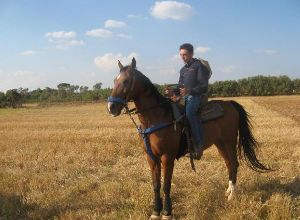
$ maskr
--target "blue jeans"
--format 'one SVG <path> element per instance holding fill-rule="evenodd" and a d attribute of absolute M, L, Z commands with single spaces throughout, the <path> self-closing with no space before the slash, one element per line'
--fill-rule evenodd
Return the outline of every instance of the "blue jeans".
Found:
<path fill-rule="evenodd" d="M 204 144 L 203 135 L 203 131 L 202 122 L 201 122 L 197 113 L 198 110 L 201 105 L 201 96 L 196 96 L 188 95 L 186 96 L 185 97 L 186 110 L 186 114 L 190 127 L 191 127 L 192 135 L 195 141 L 195 145 Z"/>

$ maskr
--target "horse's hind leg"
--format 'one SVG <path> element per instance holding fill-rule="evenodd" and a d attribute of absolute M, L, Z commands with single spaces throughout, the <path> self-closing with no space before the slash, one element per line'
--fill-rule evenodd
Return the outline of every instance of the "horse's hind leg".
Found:
<path fill-rule="evenodd" d="M 236 191 L 237 171 L 239 164 L 237 158 L 237 152 L 236 145 L 236 141 L 232 142 L 233 143 L 224 142 L 220 141 L 220 143 L 216 145 L 220 154 L 221 154 L 225 161 L 229 176 L 229 185 L 227 190 L 226 191 L 225 195 L 228 196 L 228 200 L 231 200 L 234 196 Z"/>

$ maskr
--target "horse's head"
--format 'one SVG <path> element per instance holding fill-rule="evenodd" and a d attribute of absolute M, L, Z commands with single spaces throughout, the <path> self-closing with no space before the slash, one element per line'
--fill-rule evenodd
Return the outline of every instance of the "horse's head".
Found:
<path fill-rule="evenodd" d="M 111 95 L 108 99 L 108 110 L 111 115 L 116 116 L 120 115 L 120 114 L 122 110 L 126 105 L 128 101 L 133 99 L 137 93 L 136 89 L 137 89 L 135 77 L 136 73 L 136 62 L 135 58 L 133 58 L 131 64 L 127 66 L 123 66 L 120 61 L 118 61 L 118 65 L 120 69 L 120 71 L 118 75 L 114 80 L 114 87 L 112 91 Z"/>

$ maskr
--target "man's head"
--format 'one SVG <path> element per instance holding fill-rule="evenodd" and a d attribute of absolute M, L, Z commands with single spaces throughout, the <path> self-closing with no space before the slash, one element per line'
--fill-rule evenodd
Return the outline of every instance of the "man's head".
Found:
<path fill-rule="evenodd" d="M 185 63 L 187 63 L 191 61 L 193 57 L 194 49 L 192 44 L 186 43 L 184 44 L 182 44 L 179 49 L 180 49 L 179 52 L 180 52 L 180 56 Z"/>

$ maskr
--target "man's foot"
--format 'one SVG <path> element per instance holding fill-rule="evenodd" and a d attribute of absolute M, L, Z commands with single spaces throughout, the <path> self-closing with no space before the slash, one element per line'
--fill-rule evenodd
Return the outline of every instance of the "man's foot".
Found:
<path fill-rule="evenodd" d="M 188 153 L 187 152 L 186 157 L 191 157 L 193 158 L 191 159 L 200 160 L 203 154 L 202 153 L 198 153 L 192 152 L 193 153 Z"/>
<path fill-rule="evenodd" d="M 189 153 L 186 154 L 186 157 L 192 157 L 192 159 L 199 160 L 200 160 L 203 154 L 203 146 L 200 144 L 196 147 L 195 152 Z"/>

